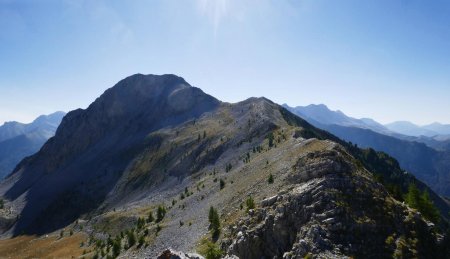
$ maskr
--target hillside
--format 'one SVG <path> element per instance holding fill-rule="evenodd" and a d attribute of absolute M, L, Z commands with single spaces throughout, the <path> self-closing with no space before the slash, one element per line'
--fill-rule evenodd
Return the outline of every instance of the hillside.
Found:
<path fill-rule="evenodd" d="M 48 139 L 54 135 L 58 126 L 65 114 L 62 112 L 57 112 L 52 114 L 40 116 L 31 123 L 26 124 L 15 122 L 8 122 L 1 126 L 0 127 L 0 180 L 7 176 L 22 159 L 37 152 Z"/>
<path fill-rule="evenodd" d="M 4 238 L 24 234 L 50 235 L 40 238 L 65 240 L 74 234 L 88 236 L 80 245 L 88 256 L 104 257 L 108 254 L 126 258 L 155 257 L 169 247 L 184 251 L 201 251 L 205 240 L 210 238 L 208 212 L 212 206 L 218 210 L 221 232 L 214 240 L 227 254 L 245 258 L 275 257 L 299 258 L 312 254 L 324 257 L 350 257 L 378 258 L 395 255 L 409 257 L 446 257 L 445 218 L 431 222 L 415 210 L 395 199 L 398 192 L 404 193 L 409 184 L 414 182 L 421 190 L 426 190 L 445 216 L 449 210 L 447 204 L 413 176 L 401 170 L 396 161 L 384 154 L 362 150 L 318 129 L 266 98 L 251 98 L 235 104 L 223 103 L 190 85 L 182 78 L 172 75 L 134 75 L 123 80 L 107 91 L 86 109 L 70 112 L 63 120 L 54 137 L 50 139 L 38 153 L 22 161 L 11 176 L 0 183 L 0 193 L 6 200 L 0 223 Z"/>
<path fill-rule="evenodd" d="M 397 159 L 401 167 L 414 175 L 429 186 L 436 192 L 441 195 L 450 196 L 450 172 L 450 153 L 446 148 L 446 142 L 433 140 L 426 137 L 419 138 L 396 134 L 390 135 L 377 132 L 370 128 L 359 127 L 352 124 L 349 126 L 339 123 L 332 123 L 327 120 L 321 120 L 321 117 L 308 117 L 307 120 L 315 126 L 328 131 L 342 139 L 354 143 L 363 148 L 372 148 L 376 150 L 384 152 Z M 290 110 L 300 116 L 298 109 L 290 108 Z M 329 109 L 326 113 L 334 114 Z M 427 145 L 421 142 L 427 143 Z M 429 147 L 434 146 L 435 148 Z"/>

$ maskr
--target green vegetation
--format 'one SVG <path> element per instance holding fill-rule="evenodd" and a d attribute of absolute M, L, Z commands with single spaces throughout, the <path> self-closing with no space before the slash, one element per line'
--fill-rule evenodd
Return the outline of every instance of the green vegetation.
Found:
<path fill-rule="evenodd" d="M 130 230 L 129 232 L 128 230 L 127 237 L 128 243 L 128 247 L 130 247 L 134 246 L 134 245 L 136 242 L 136 238 L 134 232 L 135 231 Z"/>
<path fill-rule="evenodd" d="M 147 217 L 147 222 L 150 223 L 154 221 L 154 217 L 152 211 L 149 211 L 148 218 Z"/>
<path fill-rule="evenodd" d="M 408 190 L 407 194 L 405 196 L 405 200 L 409 206 L 418 210 L 424 217 L 433 222 L 439 222 L 440 216 L 438 209 L 434 205 L 430 198 L 429 194 L 426 190 L 422 192 L 419 190 L 415 184 L 410 184 Z"/>
<path fill-rule="evenodd" d="M 118 257 L 121 251 L 121 244 L 120 240 L 116 240 L 113 244 L 113 248 L 112 246 L 113 252 L 113 257 Z"/>
<path fill-rule="evenodd" d="M 267 136 L 269 148 L 272 148 L 274 145 L 274 137 L 273 132 L 270 132 Z"/>
<path fill-rule="evenodd" d="M 139 229 L 139 230 L 143 228 L 145 225 L 145 219 L 143 218 L 138 218 L 137 223 L 137 229 Z"/>
<path fill-rule="evenodd" d="M 158 205 L 157 212 L 157 217 L 156 222 L 161 222 L 165 216 L 167 211 L 166 210 L 165 206 L 164 205 L 160 205 L 159 207 Z"/>
<path fill-rule="evenodd" d="M 246 201 L 247 210 L 245 211 L 249 212 L 248 211 L 255 208 L 255 204 L 253 198 L 250 196 L 249 196 Z"/>
<path fill-rule="evenodd" d="M 226 166 L 225 171 L 227 172 L 231 171 L 232 167 L 231 163 L 228 163 Z"/>
<path fill-rule="evenodd" d="M 220 180 L 220 189 L 222 190 L 225 186 L 225 181 L 221 179 Z"/>
<path fill-rule="evenodd" d="M 143 235 L 139 237 L 138 244 L 138 248 L 143 246 L 145 242 L 145 238 Z"/>
<path fill-rule="evenodd" d="M 4 207 L 4 203 L 3 199 L 0 199 L 0 209 L 3 209 Z"/>
<path fill-rule="evenodd" d="M 268 178 L 268 182 L 269 184 L 273 184 L 274 183 L 274 179 L 272 174 L 270 174 Z"/>
<path fill-rule="evenodd" d="M 205 257 L 205 259 L 220 259 L 224 254 L 223 252 L 218 245 L 214 243 L 207 239 L 203 239 L 198 250 L 199 253 Z"/>
<path fill-rule="evenodd" d="M 208 218 L 210 223 L 210 227 L 212 235 L 213 238 L 216 239 L 219 237 L 220 233 L 220 218 L 218 213 L 216 209 L 212 206 L 211 205 L 209 212 Z"/>
<path fill-rule="evenodd" d="M 251 153 L 247 152 L 243 160 L 244 163 L 249 163 L 250 161 L 250 154 Z"/>

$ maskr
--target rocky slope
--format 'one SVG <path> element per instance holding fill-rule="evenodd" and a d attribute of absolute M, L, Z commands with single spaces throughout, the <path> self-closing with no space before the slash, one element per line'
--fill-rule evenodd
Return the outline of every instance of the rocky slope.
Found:
<path fill-rule="evenodd" d="M 0 192 L 8 200 L 0 213 L 4 237 L 26 233 L 49 234 L 52 239 L 63 228 L 61 239 L 68 232 L 81 232 L 90 237 L 81 245 L 86 251 L 86 256 L 133 258 L 154 258 L 170 247 L 178 251 L 193 252 L 201 250 L 201 244 L 210 237 L 208 212 L 212 205 L 220 214 L 221 232 L 217 242 L 229 257 L 251 258 L 270 257 L 298 258 L 310 254 L 325 257 L 383 257 L 401 253 L 406 256 L 420 256 L 438 251 L 446 243 L 441 225 L 435 227 L 416 211 L 397 201 L 377 179 L 380 174 L 386 184 L 391 184 L 403 192 L 414 177 L 400 169 L 395 161 L 380 153 L 366 153 L 326 132 L 315 128 L 278 105 L 264 98 L 252 98 L 235 104 L 223 103 L 191 86 L 181 78 L 173 75 L 155 76 L 134 75 L 123 80 L 107 91 L 85 110 L 72 111 L 64 119 L 55 136 L 46 143 L 39 153 L 23 161 L 12 175 L 0 184 Z M 436 203 L 440 202 L 442 212 L 449 211 L 446 203 L 428 189 Z M 246 210 L 246 202 L 250 197 L 256 202 L 255 209 Z M 417 181 L 421 189 L 428 188 Z"/>
<path fill-rule="evenodd" d="M 241 258 L 302 258 L 310 254 L 320 258 L 338 258 L 345 257 L 368 258 L 411 257 L 426 258 L 438 258 L 439 238 L 433 230 L 434 225 L 422 219 L 420 215 L 393 199 L 380 184 L 374 182 L 369 172 L 362 168 L 356 167 L 352 162 L 353 158 L 341 147 L 331 144 L 328 148 L 300 156 L 292 171 L 286 178 L 286 188 L 274 196 L 263 200 L 260 207 L 255 211 L 250 211 L 250 215 L 238 221 L 236 225 L 230 228 L 230 237 L 223 242 L 228 252 Z"/>

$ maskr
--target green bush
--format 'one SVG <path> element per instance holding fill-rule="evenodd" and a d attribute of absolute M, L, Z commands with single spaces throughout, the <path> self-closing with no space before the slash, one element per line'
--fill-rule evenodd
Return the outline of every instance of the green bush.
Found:
<path fill-rule="evenodd" d="M 268 178 L 268 182 L 269 184 L 273 184 L 274 180 L 273 176 L 271 173 Z"/>
<path fill-rule="evenodd" d="M 416 209 L 427 219 L 433 222 L 438 222 L 440 218 L 440 214 L 438 210 L 434 205 L 430 198 L 429 194 L 426 190 L 422 192 L 417 188 L 415 184 L 410 184 L 406 195 L 405 200 L 409 206 Z"/>
<path fill-rule="evenodd" d="M 157 213 L 157 217 L 156 222 L 158 222 L 162 221 L 165 216 L 167 211 L 166 210 L 165 206 L 164 205 L 160 205 L 159 207 L 158 205 Z"/>
<path fill-rule="evenodd" d="M 223 189 L 225 186 L 225 181 L 221 179 L 220 180 L 220 189 Z"/>
<path fill-rule="evenodd" d="M 154 217 L 152 211 L 150 211 L 148 215 L 147 222 L 149 222 L 149 223 L 154 221 Z"/>
<path fill-rule="evenodd" d="M 220 259 L 224 254 L 223 252 L 218 245 L 206 239 L 205 238 L 202 242 L 198 252 L 206 258 L 204 259 Z"/>
<path fill-rule="evenodd" d="M 247 211 L 248 212 L 250 210 L 255 208 L 255 204 L 253 198 L 250 196 L 249 196 L 246 201 Z"/>
<path fill-rule="evenodd" d="M 139 248 L 145 243 L 145 239 L 143 235 L 139 237 L 138 244 L 138 248 Z"/>

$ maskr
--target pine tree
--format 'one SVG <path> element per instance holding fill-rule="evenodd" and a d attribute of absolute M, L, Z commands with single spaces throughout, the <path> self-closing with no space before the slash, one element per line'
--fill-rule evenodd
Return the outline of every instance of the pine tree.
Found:
<path fill-rule="evenodd" d="M 426 218 L 434 222 L 438 222 L 440 218 L 440 215 L 438 210 L 434 205 L 430 197 L 428 192 L 426 190 L 422 193 L 421 198 L 421 212 L 424 216 Z"/>
<path fill-rule="evenodd" d="M 246 201 L 247 211 L 248 212 L 250 210 L 255 208 L 255 204 L 253 198 L 250 196 L 249 196 Z"/>
<path fill-rule="evenodd" d="M 420 208 L 420 191 L 416 186 L 415 184 L 410 184 L 408 188 L 408 192 L 406 195 L 405 201 L 407 202 L 409 206 L 413 208 L 418 209 Z"/>
<path fill-rule="evenodd" d="M 219 215 L 217 211 L 214 207 L 211 206 L 209 212 L 208 218 L 209 218 L 211 232 L 213 238 L 218 238 L 218 237 L 220 234 L 220 219 Z"/>
<path fill-rule="evenodd" d="M 160 205 L 159 207 L 158 205 L 157 213 L 157 217 L 156 222 L 158 222 L 163 221 L 161 220 L 165 217 L 166 211 L 166 207 L 165 209 L 164 205 Z"/>
<path fill-rule="evenodd" d="M 273 184 L 274 180 L 273 176 L 271 173 L 268 178 L 268 182 L 269 184 Z"/>
<path fill-rule="evenodd" d="M 133 245 L 136 243 L 136 239 L 135 235 L 133 231 L 129 231 L 127 236 L 128 240 L 128 243 L 129 247 L 135 246 Z"/>

